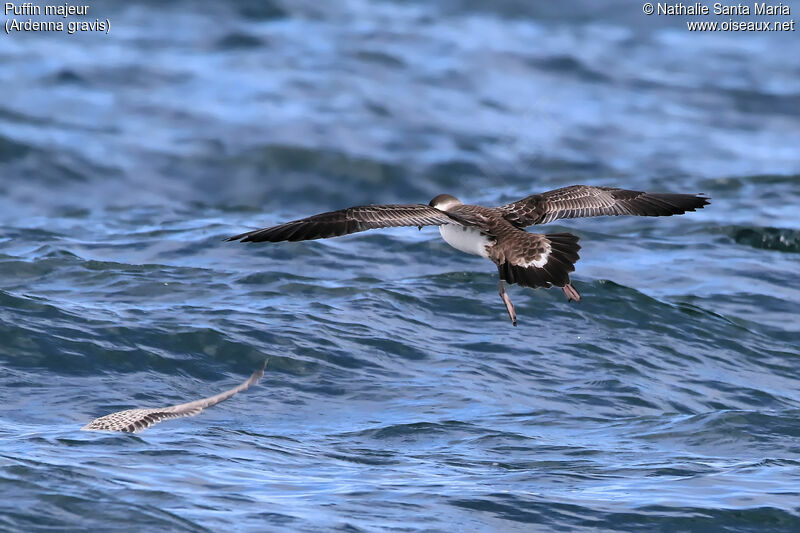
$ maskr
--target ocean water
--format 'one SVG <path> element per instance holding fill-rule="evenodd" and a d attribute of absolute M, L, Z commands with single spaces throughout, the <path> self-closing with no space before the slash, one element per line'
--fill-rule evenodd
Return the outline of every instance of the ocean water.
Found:
<path fill-rule="evenodd" d="M 529 531 L 533 530 L 788 531 L 800 529 L 800 60 L 796 34 L 688 33 L 681 17 L 644 17 L 640 5 L 618 2 L 539 6 L 529 2 L 345 2 L 94 2 L 87 17 L 111 20 L 110 34 L 0 34 L 0 499 L 1 531 L 287 531 Z M 458 253 L 441 241 L 435 228 L 397 228 L 308 243 L 246 244 L 222 242 L 235 233 L 352 204 L 423 202 L 445 191 L 467 202 L 494 205 L 573 183 L 710 195 L 713 203 L 701 211 L 667 219 L 623 217 L 557 221 L 543 231 L 570 231 L 581 237 L 581 259 L 572 278 L 584 301 L 568 304 L 559 290 L 508 289 L 520 322 L 512 328 L 497 292 L 496 269 L 490 262 Z M 221 391 L 242 381 L 267 358 L 268 368 L 260 384 L 194 418 L 168 421 L 136 435 L 78 431 L 92 419 L 120 409 L 177 404 Z"/>

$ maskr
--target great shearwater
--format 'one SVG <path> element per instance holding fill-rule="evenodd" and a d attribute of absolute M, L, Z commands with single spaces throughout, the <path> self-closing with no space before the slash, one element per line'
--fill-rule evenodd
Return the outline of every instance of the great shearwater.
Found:
<path fill-rule="evenodd" d="M 578 237 L 569 233 L 535 234 L 523 230 L 527 226 L 547 223 L 559 219 L 610 215 L 669 216 L 697 210 L 708 204 L 710 199 L 701 195 L 661 193 L 651 193 L 608 187 L 574 185 L 534 195 L 495 208 L 464 204 L 451 194 L 439 194 L 427 204 L 402 204 L 358 206 L 320 214 L 270 227 L 247 232 L 231 237 L 227 241 L 256 242 L 298 241 L 332 237 L 384 227 L 437 225 L 443 239 L 451 246 L 463 252 L 491 259 L 497 265 L 499 276 L 499 292 L 513 325 L 517 325 L 515 310 L 504 288 L 503 281 L 531 288 L 556 286 L 561 288 L 569 301 L 580 301 L 580 294 L 570 282 L 569 275 L 579 257 Z"/>
<path fill-rule="evenodd" d="M 248 388 L 256 383 L 263 375 L 266 362 L 253 373 L 246 381 L 235 387 L 219 394 L 187 403 L 160 408 L 139 408 L 120 411 L 96 419 L 80 429 L 92 431 L 115 431 L 133 433 L 139 432 L 167 419 L 194 416 L 198 414 L 204 409 L 221 402 Z"/>

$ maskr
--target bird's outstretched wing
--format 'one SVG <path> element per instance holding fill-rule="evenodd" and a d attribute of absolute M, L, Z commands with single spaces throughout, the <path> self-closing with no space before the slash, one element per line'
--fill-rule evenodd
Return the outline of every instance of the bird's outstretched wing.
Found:
<path fill-rule="evenodd" d="M 219 394 L 206 398 L 182 404 L 161 408 L 131 409 L 110 414 L 96 419 L 85 426 L 81 430 L 104 431 L 116 431 L 134 433 L 144 430 L 164 420 L 197 415 L 204 409 L 227 399 L 257 383 L 264 373 L 265 362 L 263 366 L 254 372 L 246 381 L 235 387 Z"/>
<path fill-rule="evenodd" d="M 389 204 L 360 206 L 324 213 L 266 228 L 243 233 L 229 238 L 228 241 L 257 242 L 301 241 L 339 236 L 384 227 L 439 225 L 458 222 L 453 216 L 430 206 L 421 204 Z"/>
<path fill-rule="evenodd" d="M 574 185 L 539 194 L 532 195 L 515 202 L 499 207 L 505 219 L 520 228 L 535 224 L 543 224 L 557 219 L 602 216 L 630 215 L 643 216 L 670 216 L 700 209 L 709 203 L 709 198 L 699 195 L 663 193 L 651 193 L 608 187 L 599 187 L 580 185 Z"/>

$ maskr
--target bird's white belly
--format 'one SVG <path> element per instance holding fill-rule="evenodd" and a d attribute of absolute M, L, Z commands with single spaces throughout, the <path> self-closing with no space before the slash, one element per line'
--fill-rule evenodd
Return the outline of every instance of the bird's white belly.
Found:
<path fill-rule="evenodd" d="M 454 224 L 446 224 L 439 227 L 440 233 L 443 239 L 451 246 L 465 253 L 484 257 L 488 257 L 488 252 L 486 248 L 492 242 L 487 237 L 475 229 Z"/>

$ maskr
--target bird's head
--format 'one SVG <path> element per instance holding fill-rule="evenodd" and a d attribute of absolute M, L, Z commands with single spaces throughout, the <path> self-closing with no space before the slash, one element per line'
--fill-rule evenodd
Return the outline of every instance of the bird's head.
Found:
<path fill-rule="evenodd" d="M 447 194 L 440 194 L 435 197 L 429 202 L 429 206 L 438 209 L 442 211 L 447 211 L 453 207 L 460 205 L 463 203 L 455 197 L 451 195 Z"/>

